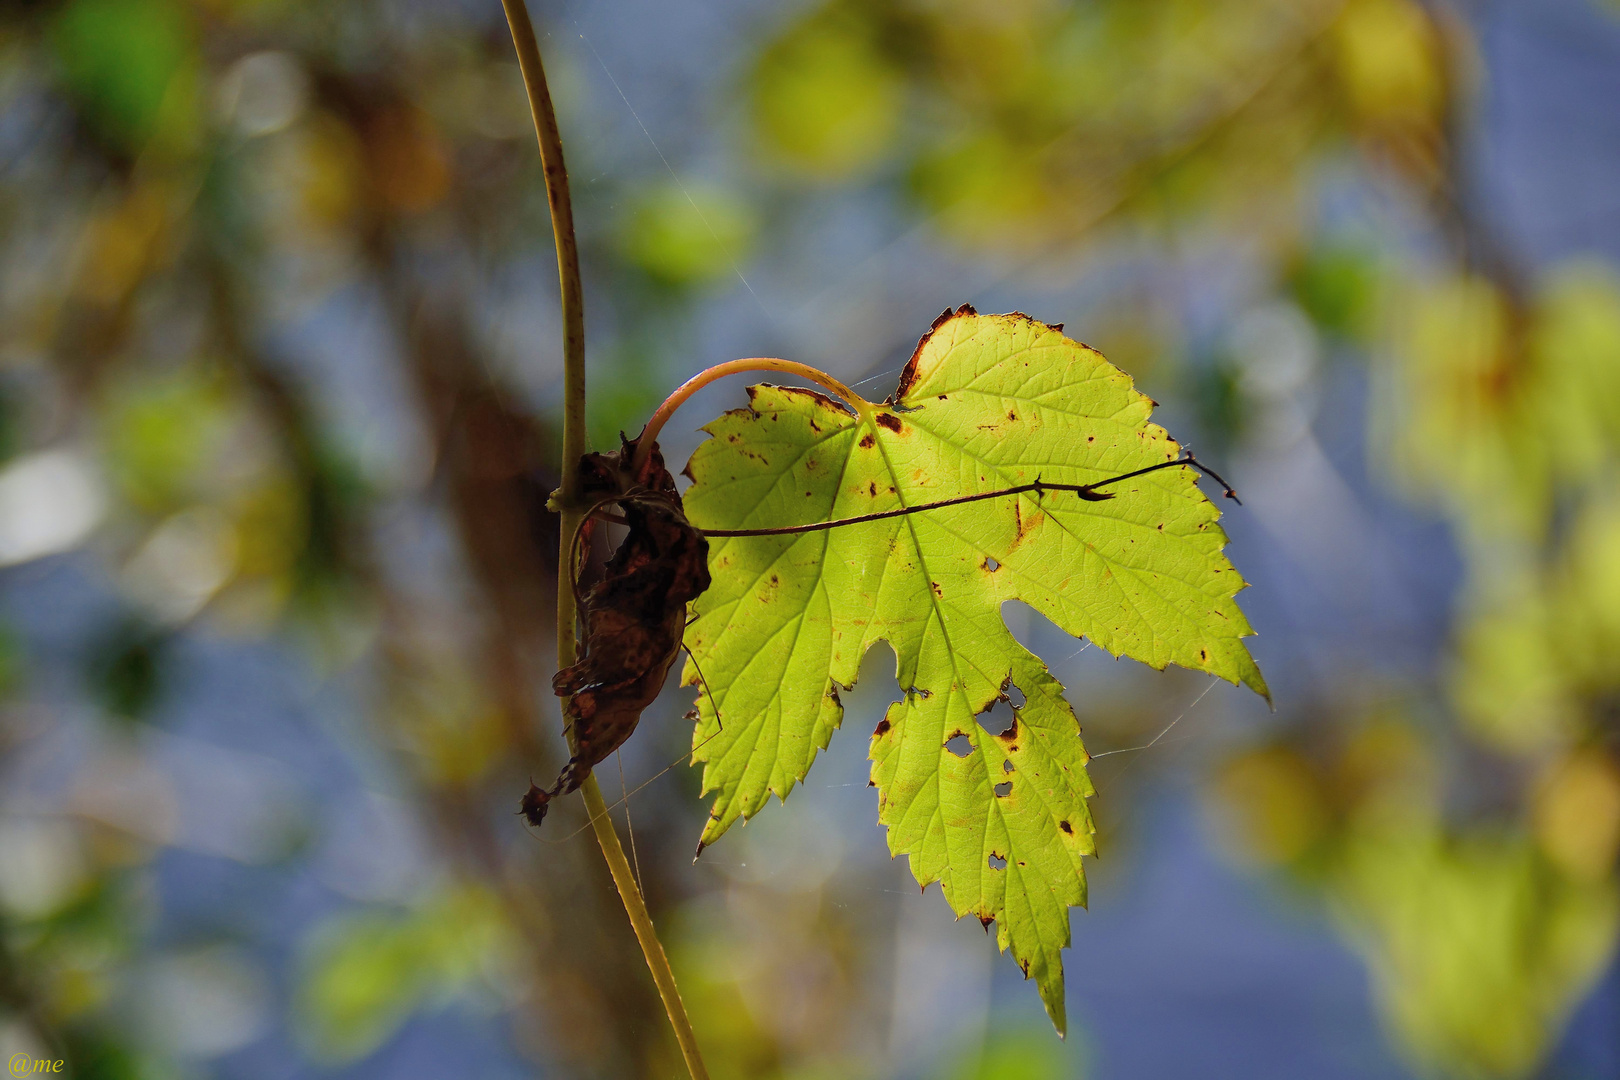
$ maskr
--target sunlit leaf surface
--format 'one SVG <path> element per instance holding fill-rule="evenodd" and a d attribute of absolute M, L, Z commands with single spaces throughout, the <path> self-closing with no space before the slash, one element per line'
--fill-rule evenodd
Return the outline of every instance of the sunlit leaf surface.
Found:
<path fill-rule="evenodd" d="M 1036 980 L 1055 1026 L 1065 1027 L 1060 950 L 1069 942 L 1068 909 L 1087 899 L 1081 857 L 1094 851 L 1085 753 L 1075 717 L 1045 665 L 1011 636 L 999 612 L 1003 602 L 1020 599 L 1069 632 L 1160 669 L 1171 663 L 1209 672 L 1266 694 L 1264 681 L 1240 638 L 1252 632 L 1232 597 L 1245 584 L 1221 552 L 1225 538 L 1190 469 L 1173 467 L 1122 482 L 1108 501 L 1084 501 L 1071 492 L 1024 493 L 803 534 L 710 540 L 714 586 L 698 600 L 686 640 L 708 683 L 695 739 L 706 791 L 717 791 L 703 844 L 801 780 L 842 719 L 839 690 L 853 685 L 864 653 L 881 640 L 893 648 L 904 699 L 892 705 L 872 735 L 872 772 L 892 852 L 908 854 L 919 883 L 940 882 L 954 911 L 997 923 L 998 940 Z M 980 316 L 966 308 L 941 319 L 919 345 L 891 401 L 853 413 L 817 393 L 765 385 L 751 389 L 751 406 L 715 420 L 689 466 L 688 513 L 701 529 L 750 529 L 837 520 L 1045 481 L 1078 486 L 1176 458 L 1179 446 L 1148 419 L 1152 403 L 1096 352 L 1021 314 Z M 1016 705 L 1012 726 L 992 732 L 977 719 L 1006 696 Z"/>

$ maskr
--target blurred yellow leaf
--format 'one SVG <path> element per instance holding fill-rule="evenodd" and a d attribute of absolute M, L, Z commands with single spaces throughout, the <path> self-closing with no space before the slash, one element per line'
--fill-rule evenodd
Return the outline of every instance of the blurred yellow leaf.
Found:
<path fill-rule="evenodd" d="M 1535 305 L 1534 322 L 1527 340 L 1527 350 L 1538 376 L 1534 423 L 1564 478 L 1583 482 L 1609 467 L 1620 441 L 1620 276 L 1611 268 L 1598 263 L 1578 262 L 1556 271 Z"/>
<path fill-rule="evenodd" d="M 1346 860 L 1339 912 L 1371 964 L 1379 999 L 1390 1022 L 1417 1059 L 1441 1075 L 1501 1079 L 1526 1076 L 1536 1068 L 1571 1011 L 1606 968 L 1620 925 L 1620 910 L 1613 882 L 1576 882 L 1562 876 L 1541 860 L 1527 837 L 1475 832 L 1453 842 L 1394 826 L 1356 842 Z"/>
<path fill-rule="evenodd" d="M 1569 681 L 1554 624 L 1556 616 L 1542 591 L 1530 585 L 1513 600 L 1463 618 L 1457 634 L 1457 655 L 1449 674 L 1451 698 L 1463 719 L 1486 741 L 1509 752 L 1529 752 L 1563 743 L 1576 732 L 1580 708 Z"/>
<path fill-rule="evenodd" d="M 1426 117 L 1441 108 L 1444 94 L 1436 37 L 1426 12 L 1410 0 L 1352 0 L 1344 9 L 1334 28 L 1334 42 L 1345 92 L 1357 116 L 1377 124 Z"/>
<path fill-rule="evenodd" d="M 112 388 L 105 405 L 102 436 L 109 467 L 125 498 L 143 511 L 156 512 L 175 510 L 203 491 L 206 474 L 220 449 L 229 425 L 229 399 L 220 382 L 201 370 L 191 369 L 157 377 L 128 381 Z"/>
<path fill-rule="evenodd" d="M 1567 874 L 1579 880 L 1598 881 L 1610 873 L 1620 850 L 1620 768 L 1611 757 L 1595 750 L 1581 751 L 1557 763 L 1542 779 L 1535 800 L 1533 820 L 1537 839 L 1546 855 Z"/>
<path fill-rule="evenodd" d="M 1552 499 L 1561 488 L 1591 480 L 1620 446 L 1620 278 L 1587 265 L 1575 265 L 1556 275 L 1543 293 L 1521 310 L 1486 279 L 1461 277 L 1426 283 L 1394 293 L 1394 368 L 1374 419 L 1374 441 L 1412 490 L 1443 503 L 1467 525 L 1469 541 L 1539 540 L 1551 520 Z"/>
<path fill-rule="evenodd" d="M 1470 525 L 1477 535 L 1524 535 L 1539 532 L 1550 495 L 1542 466 L 1546 451 L 1522 422 L 1528 373 L 1513 351 L 1508 303 L 1488 280 L 1460 277 L 1419 284 L 1400 291 L 1395 319 L 1394 366 L 1384 400 L 1374 418 L 1374 442 L 1412 492 L 1439 500 Z"/>
<path fill-rule="evenodd" d="M 1561 554 L 1563 562 L 1553 571 L 1553 582 L 1548 594 L 1553 607 L 1560 662 L 1569 673 L 1573 688 L 1599 698 L 1620 687 L 1620 556 L 1620 486 L 1610 483 L 1609 489 L 1593 495 L 1576 520 Z"/>

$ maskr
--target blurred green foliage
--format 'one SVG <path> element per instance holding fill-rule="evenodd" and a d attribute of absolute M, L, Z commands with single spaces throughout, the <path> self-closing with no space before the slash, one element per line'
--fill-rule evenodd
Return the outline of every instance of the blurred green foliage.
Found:
<path fill-rule="evenodd" d="M 822 179 L 842 179 L 870 168 L 893 151 L 907 88 L 900 68 L 877 38 L 883 30 L 859 4 L 839 4 L 815 12 L 761 52 L 750 84 L 753 123 L 762 148 L 790 174 Z"/>
<path fill-rule="evenodd" d="M 669 285 L 706 284 L 733 274 L 747 259 L 757 228 L 748 205 L 714 187 L 673 183 L 658 185 L 635 196 L 622 227 L 621 243 L 628 259 L 659 281 Z"/>
<path fill-rule="evenodd" d="M 149 513 L 171 511 L 206 493 L 207 472 L 217 464 L 232 427 L 224 388 L 200 370 L 190 370 L 124 386 L 110 393 L 101 427 L 106 457 L 123 496 L 140 509 Z"/>
<path fill-rule="evenodd" d="M 1289 292 L 1320 331 L 1350 342 L 1365 343 L 1375 337 L 1383 272 L 1376 255 L 1359 247 L 1335 244 L 1306 252 L 1295 264 L 1288 276 Z"/>
<path fill-rule="evenodd" d="M 498 976 L 500 959 L 511 943 L 496 898 L 477 889 L 463 889 L 428 898 L 415 911 L 349 911 L 329 918 L 313 933 L 295 1003 L 296 1027 L 313 1055 L 321 1061 L 340 1063 L 364 1057 L 394 1033 L 409 1016 L 426 1003 L 444 1003 L 474 979 Z"/>
<path fill-rule="evenodd" d="M 172 634 L 139 618 L 131 617 L 112 624 L 92 646 L 87 660 L 86 683 L 93 696 L 110 716 L 123 720 L 145 719 L 157 704 L 165 687 L 166 671 L 165 654 L 171 643 Z"/>
<path fill-rule="evenodd" d="M 21 687 L 25 658 L 24 647 L 13 629 L 0 621 L 0 698 L 8 697 Z"/>
<path fill-rule="evenodd" d="M 160 129 L 195 122 L 197 61 L 190 7 L 175 0 L 70 0 L 55 13 L 50 30 L 51 45 L 66 85 L 103 136 L 126 152 L 139 151 Z"/>
<path fill-rule="evenodd" d="M 1020 1029 L 1009 1024 L 1005 1028 L 997 1025 L 987 1034 L 977 1054 L 967 1055 L 955 1065 L 946 1068 L 943 1073 L 944 1080 L 1084 1080 L 1090 1070 L 1075 1070 L 1068 1049 L 1073 1043 L 1055 1043 L 1046 1031 L 1034 1028 Z"/>
<path fill-rule="evenodd" d="M 16 453 L 22 444 L 22 434 L 18 429 L 21 409 L 20 394 L 5 382 L 0 380 L 0 463 L 4 463 Z"/>

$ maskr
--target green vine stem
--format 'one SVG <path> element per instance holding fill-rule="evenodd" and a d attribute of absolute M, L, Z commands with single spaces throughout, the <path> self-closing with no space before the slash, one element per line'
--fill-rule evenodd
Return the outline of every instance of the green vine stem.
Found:
<path fill-rule="evenodd" d="M 789 360 L 765 357 L 750 357 L 726 362 L 708 368 L 689 379 L 669 395 L 653 414 L 639 438 L 633 467 L 638 470 L 666 422 L 679 407 L 696 392 L 709 384 L 729 375 L 752 371 L 773 371 L 794 375 L 817 384 L 839 396 L 858 414 L 865 416 L 875 407 L 831 375 L 809 365 Z"/>
<path fill-rule="evenodd" d="M 562 486 L 556 497 L 565 550 L 583 515 L 576 464 L 585 453 L 585 359 L 582 290 L 576 235 L 560 135 L 535 34 L 524 0 L 502 0 L 528 95 L 541 155 L 557 251 L 564 330 L 564 405 Z M 589 775 L 581 787 L 587 814 L 658 990 L 692 1079 L 709 1080 L 671 968 L 604 803 L 595 775 Z M 560 559 L 557 595 L 557 639 L 559 668 L 571 667 L 576 660 L 576 606 L 568 559 Z"/>

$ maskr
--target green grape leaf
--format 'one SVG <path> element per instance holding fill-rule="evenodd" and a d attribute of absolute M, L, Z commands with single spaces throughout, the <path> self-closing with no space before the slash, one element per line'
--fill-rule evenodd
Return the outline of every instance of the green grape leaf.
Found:
<path fill-rule="evenodd" d="M 712 587 L 694 602 L 685 684 L 702 682 L 693 758 L 704 763 L 703 792 L 717 792 L 701 842 L 706 845 L 801 780 L 842 719 L 839 691 L 853 686 L 864 653 L 881 640 L 893 647 L 903 696 L 876 726 L 869 752 L 891 853 L 906 853 L 919 884 L 938 880 L 954 912 L 997 924 L 997 940 L 1037 984 L 1055 1028 L 1065 1030 L 1061 951 L 1069 942 L 1068 908 L 1087 901 L 1082 856 L 1095 853 L 1086 762 L 1078 721 L 1043 662 L 1013 639 L 999 612 L 1004 601 L 1021 600 L 1067 631 L 1159 669 L 1173 662 L 1269 693 L 1241 638 L 1253 632 L 1232 598 L 1245 584 L 1221 552 L 1226 539 L 1190 468 L 1166 468 L 1113 485 L 1108 501 L 1086 501 L 1072 492 L 1026 492 L 800 534 L 709 539 Z M 937 320 L 903 371 L 896 394 L 880 406 L 855 401 L 853 412 L 814 392 L 763 385 L 750 388 L 750 406 L 716 419 L 688 464 L 687 516 L 704 531 L 779 527 L 837 520 L 1041 482 L 1084 485 L 1179 457 L 1179 446 L 1148 418 L 1153 403 L 1098 353 L 1021 314 L 979 315 L 966 306 Z M 977 717 L 1017 693 L 1024 697 L 1006 731 L 991 732 Z"/>

